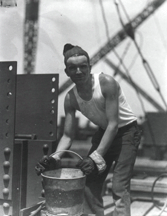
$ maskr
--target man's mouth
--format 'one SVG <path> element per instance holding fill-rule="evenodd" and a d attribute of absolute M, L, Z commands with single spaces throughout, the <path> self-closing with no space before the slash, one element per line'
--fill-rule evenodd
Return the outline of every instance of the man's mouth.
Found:
<path fill-rule="evenodd" d="M 82 74 L 78 74 L 73 77 L 76 79 L 80 79 L 84 78 L 84 75 Z"/>

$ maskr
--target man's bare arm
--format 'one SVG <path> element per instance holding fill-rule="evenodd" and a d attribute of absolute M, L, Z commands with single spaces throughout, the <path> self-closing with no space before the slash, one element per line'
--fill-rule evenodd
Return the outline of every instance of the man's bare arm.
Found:
<path fill-rule="evenodd" d="M 75 109 L 71 104 L 70 94 L 68 92 L 65 98 L 64 106 L 65 112 L 65 117 L 64 132 L 62 137 L 59 142 L 58 146 L 56 150 L 56 152 L 69 149 L 71 147 L 74 136 L 75 130 L 74 132 L 75 116 Z M 51 156 L 56 158 L 58 154 Z M 60 157 L 63 154 L 59 154 Z"/>
<path fill-rule="evenodd" d="M 101 85 L 102 92 L 104 96 L 106 101 L 105 106 L 106 104 L 105 112 L 106 110 L 106 115 L 108 120 L 108 124 L 102 139 L 96 151 L 102 156 L 104 156 L 112 143 L 113 139 L 114 139 L 116 134 L 118 130 L 118 103 L 119 87 L 115 80 L 112 77 L 106 76 L 102 78 Z"/>

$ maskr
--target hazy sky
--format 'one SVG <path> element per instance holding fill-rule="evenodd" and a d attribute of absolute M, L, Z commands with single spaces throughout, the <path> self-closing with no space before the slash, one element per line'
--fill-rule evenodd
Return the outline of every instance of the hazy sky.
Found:
<path fill-rule="evenodd" d="M 36 66 L 35 73 L 59 73 L 60 87 L 67 79 L 64 73 L 64 68 L 62 52 L 64 44 L 69 42 L 81 46 L 89 52 L 91 58 L 107 41 L 106 26 L 102 14 L 102 10 L 100 6 L 100 0 L 41 0 L 40 4 L 39 19 L 39 24 L 38 47 L 36 59 Z M 167 87 L 166 83 L 167 79 L 167 41 L 166 37 L 167 33 L 167 3 L 165 2 L 162 6 L 139 27 L 136 32 L 136 40 L 145 58 L 149 63 L 160 86 L 163 95 L 167 101 Z M 21 0 L 17 0 L 18 7 L 14 8 L 0 8 L 0 61 L 18 61 L 18 74 L 23 73 L 23 29 L 25 9 L 25 1 Z M 134 44 L 128 37 L 116 47 L 116 51 L 120 56 L 124 56 L 124 63 L 129 70 L 129 72 L 134 81 L 159 103 L 163 108 L 164 106 L 159 95 L 155 90 L 143 66 Z M 110 37 L 114 36 L 122 27 L 119 20 L 115 5 L 113 0 L 103 0 L 103 6 L 107 23 L 108 32 Z M 140 103 L 134 89 L 119 76 L 114 77 L 118 80 L 126 95 L 127 99 L 137 116 L 143 115 Z M 150 1 L 146 0 L 122 0 L 128 16 L 132 19 L 144 9 Z M 102 72 L 113 75 L 114 71 L 105 62 L 102 58 L 92 69 L 92 73 Z M 63 103 L 64 93 L 59 98 L 59 117 L 64 115 L 63 108 Z M 147 101 L 143 99 L 144 104 L 147 112 L 158 111 Z M 119 61 L 112 51 L 106 57 L 117 65 L 119 64 Z M 124 22 L 127 23 L 127 19 L 121 5 L 119 4 L 122 17 Z M 120 68 L 125 74 L 124 67 Z"/>

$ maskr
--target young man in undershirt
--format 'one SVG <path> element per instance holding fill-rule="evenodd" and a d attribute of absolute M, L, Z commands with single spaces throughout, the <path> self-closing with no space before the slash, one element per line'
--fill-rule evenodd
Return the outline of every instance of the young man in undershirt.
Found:
<path fill-rule="evenodd" d="M 75 85 L 67 94 L 64 101 L 65 115 L 65 120 L 64 133 L 55 152 L 62 150 L 66 150 L 70 148 L 75 134 L 74 129 L 75 115 L 76 111 L 80 111 L 85 116 L 92 122 L 99 127 L 97 131 L 92 138 L 92 146 L 87 157 L 80 161 L 77 165 L 87 176 L 86 180 L 85 197 L 85 208 L 84 213 L 89 213 L 96 214 L 96 216 L 104 216 L 104 212 L 102 196 L 102 192 L 103 184 L 114 161 L 114 166 L 112 184 L 112 190 L 115 207 L 113 214 L 113 216 L 130 216 L 130 182 L 140 140 L 140 132 L 137 123 L 137 117 L 135 116 L 127 102 L 122 90 L 114 78 L 103 73 L 95 74 L 91 74 L 91 67 L 88 53 L 79 46 L 74 46 L 70 44 L 66 44 L 63 51 L 65 67 L 65 72 L 69 78 L 73 81 Z M 38 173 L 49 167 L 50 160 L 59 163 L 60 157 L 58 154 L 53 155 L 47 161 L 38 163 L 36 169 Z"/>

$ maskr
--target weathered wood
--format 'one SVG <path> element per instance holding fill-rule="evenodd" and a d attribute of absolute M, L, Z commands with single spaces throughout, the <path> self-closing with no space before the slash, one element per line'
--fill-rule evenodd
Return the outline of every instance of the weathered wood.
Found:
<path fill-rule="evenodd" d="M 131 207 L 131 215 L 136 216 L 143 216 L 153 208 L 154 204 L 152 202 L 136 201 L 134 202 L 132 202 Z"/>
<path fill-rule="evenodd" d="M 145 201 L 149 202 L 147 201 L 152 201 L 152 197 L 151 193 L 140 191 L 131 191 L 131 200 L 133 201 L 140 200 Z M 154 193 L 154 198 L 153 196 L 154 201 L 159 203 L 163 203 L 167 195 L 166 194 L 158 193 Z"/>
<path fill-rule="evenodd" d="M 146 173 L 154 175 L 156 175 L 167 172 L 167 161 L 150 160 L 149 158 L 139 158 L 139 156 L 136 160 L 134 168 L 134 173 Z"/>
<path fill-rule="evenodd" d="M 157 177 L 148 177 L 145 179 L 131 179 L 131 190 L 134 191 L 140 191 L 151 192 L 153 184 L 156 178 Z M 157 193 L 167 193 L 167 177 L 165 177 L 162 179 L 157 181 L 154 188 L 154 192 Z"/>
<path fill-rule="evenodd" d="M 80 216 L 97 216 L 94 214 L 83 214 Z"/>
<path fill-rule="evenodd" d="M 114 206 L 111 207 L 104 210 L 104 215 L 107 216 L 111 216 L 112 211 L 113 213 L 114 207 Z"/>
<path fill-rule="evenodd" d="M 36 204 L 30 207 L 25 208 L 20 210 L 20 216 L 27 216 L 31 215 L 31 213 L 41 206 L 41 205 L 43 202 L 44 201 L 41 202 Z M 40 211 L 36 213 L 35 216 L 40 216 Z"/>
<path fill-rule="evenodd" d="M 148 212 L 145 216 L 159 216 L 159 215 L 161 211 L 159 208 L 155 207 L 153 209 Z M 164 212 L 160 215 L 163 216 L 167 216 L 167 212 Z M 166 209 L 166 211 L 167 211 L 167 210 Z"/>
<path fill-rule="evenodd" d="M 136 191 L 151 192 L 153 184 L 156 178 L 157 177 L 148 177 L 144 179 L 131 179 L 131 191 Z M 157 181 L 155 186 L 154 189 L 154 193 L 159 193 L 166 194 L 167 192 L 167 177 L 164 177 L 164 178 Z M 107 187 L 110 191 L 112 187 L 112 182 L 109 182 L 107 185 Z"/>
<path fill-rule="evenodd" d="M 113 199 L 112 195 L 105 195 L 107 196 L 103 196 L 103 205 L 105 209 L 106 209 L 114 205 Z"/>

